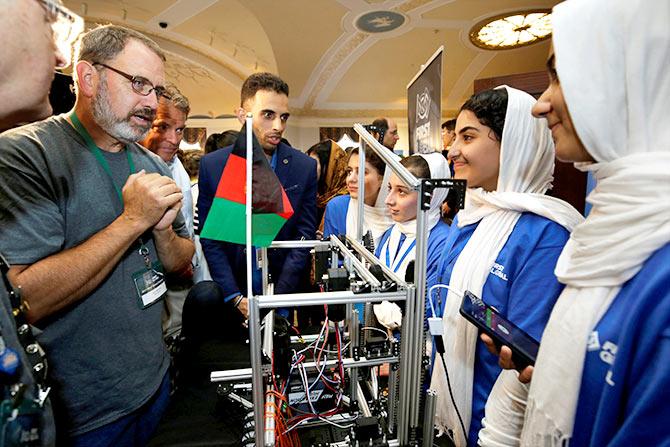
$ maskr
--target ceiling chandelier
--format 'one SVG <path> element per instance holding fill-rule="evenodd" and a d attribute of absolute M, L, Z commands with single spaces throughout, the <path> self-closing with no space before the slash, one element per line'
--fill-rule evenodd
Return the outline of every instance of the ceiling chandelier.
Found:
<path fill-rule="evenodd" d="M 550 37 L 552 31 L 551 20 L 551 10 L 543 9 L 510 13 L 489 18 L 480 22 L 471 29 L 469 36 L 473 44 L 480 48 L 491 50 L 497 50 L 517 48 L 533 44 L 544 40 Z"/>

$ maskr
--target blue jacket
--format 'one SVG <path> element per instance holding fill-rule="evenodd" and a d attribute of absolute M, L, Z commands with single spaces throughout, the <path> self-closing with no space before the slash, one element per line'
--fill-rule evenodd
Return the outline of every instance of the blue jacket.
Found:
<path fill-rule="evenodd" d="M 276 163 L 275 172 L 286 193 L 294 211 L 293 215 L 284 225 L 278 234 L 276 240 L 311 240 L 315 238 L 316 224 L 316 199 L 317 185 L 315 160 L 284 143 L 280 143 L 276 150 Z M 246 268 L 245 247 L 242 245 L 201 238 L 202 247 L 213 279 L 220 285 L 227 300 L 231 299 L 238 294 L 247 295 L 246 284 Z M 275 285 L 275 293 L 280 294 L 301 291 L 301 286 L 307 284 L 309 278 L 308 271 L 309 249 L 269 249 L 268 253 L 270 274 Z M 232 150 L 232 145 L 203 156 L 200 163 L 198 209 L 201 225 L 206 221 L 224 167 Z"/>
<path fill-rule="evenodd" d="M 608 309 L 596 326 L 589 339 L 585 360 L 573 432 L 570 446 L 670 446 L 670 244 L 666 244 L 652 255 L 637 274 L 624 284 Z"/>
<path fill-rule="evenodd" d="M 323 232 L 325 238 L 331 235 L 331 234 L 340 235 L 346 234 L 346 217 L 351 198 L 349 194 L 335 197 L 329 201 L 326 207 L 324 221 L 324 227 Z"/>
<path fill-rule="evenodd" d="M 563 288 L 554 275 L 555 264 L 569 236 L 568 230 L 546 218 L 530 213 L 523 213 L 499 254 L 484 285 L 481 298 L 487 303 L 497 308 L 501 314 L 539 341 L 552 309 Z M 478 342 L 476 346 L 472 403 L 472 417 L 468 437 L 468 446 L 476 446 L 486 401 L 501 370 L 498 364 L 498 358 L 489 352 L 483 343 Z M 477 227 L 478 223 L 459 228 L 457 215 L 445 242 L 442 256 L 434 276 L 428 277 L 427 289 L 435 284 L 449 284 L 452 271 L 458 257 Z M 446 291 L 440 289 L 431 296 L 437 312 L 442 316 L 444 310 Z M 445 359 L 447 364 L 454 360 Z"/>

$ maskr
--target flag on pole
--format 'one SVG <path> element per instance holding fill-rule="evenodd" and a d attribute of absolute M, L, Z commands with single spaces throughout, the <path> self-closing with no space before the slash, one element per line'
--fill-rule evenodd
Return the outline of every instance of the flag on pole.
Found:
<path fill-rule="evenodd" d="M 201 237 L 240 244 L 246 244 L 245 198 L 246 178 L 246 125 L 239 134 L 221 175 L 212 205 L 201 232 Z M 256 138 L 253 135 L 252 199 L 252 245 L 256 247 L 266 247 L 270 245 L 286 221 L 292 216 L 294 212 L 282 185 L 272 169 L 266 156 Z"/>

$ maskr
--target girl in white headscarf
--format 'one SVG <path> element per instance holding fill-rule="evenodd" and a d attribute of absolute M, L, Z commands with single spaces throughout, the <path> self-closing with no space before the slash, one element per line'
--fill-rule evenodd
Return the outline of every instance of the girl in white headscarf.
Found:
<path fill-rule="evenodd" d="M 552 307 L 562 288 L 553 275 L 554 266 L 572 228 L 583 219 L 581 215 L 567 203 L 544 194 L 551 185 L 554 162 L 554 148 L 549 132 L 541 121 L 530 116 L 535 100 L 526 93 L 506 86 L 474 95 L 462 108 L 457 119 L 456 130 L 457 136 L 449 154 L 454 163 L 455 178 L 465 178 L 468 183 L 465 208 L 459 212 L 447 239 L 436 277 L 429 278 L 428 287 L 436 283 L 450 286 L 448 293 L 441 292 L 434 300 L 435 307 L 443 310 L 445 353 L 443 359 L 435 359 L 430 387 L 439 391 L 435 422 L 440 431 L 453 430 L 456 446 L 477 445 L 477 438 L 489 393 L 501 371 L 496 357 L 488 352 L 482 343 L 477 343 L 478 329 L 460 315 L 461 291 L 469 290 L 497 309 L 505 317 L 534 337 L 539 339 Z M 451 400 L 444 367 L 446 363 L 454 400 Z"/>
<path fill-rule="evenodd" d="M 551 83 L 534 108 L 536 115 L 545 117 L 555 139 L 557 156 L 594 175 L 598 184 L 587 199 L 593 207 L 586 220 L 574 229 L 556 267 L 556 276 L 566 286 L 559 298 L 544 332 L 531 383 L 521 442 L 523 446 L 661 446 L 670 442 L 670 251 L 670 129 L 667 107 L 670 100 L 670 3 L 635 0 L 569 0 L 556 6 L 552 16 L 554 56 L 549 57 Z"/>
<path fill-rule="evenodd" d="M 392 173 L 387 185 L 388 194 L 385 201 L 394 223 L 382 236 L 375 254 L 381 261 L 401 278 L 405 279 L 408 266 L 415 259 L 417 203 L 418 192 L 412 190 L 396 175 Z M 429 209 L 426 216 L 426 224 L 429 231 L 427 251 L 426 277 L 434 276 L 443 245 L 450 227 L 440 219 L 441 206 L 447 195 L 448 189 L 436 189 L 433 193 Z M 446 179 L 451 177 L 448 162 L 440 152 L 429 154 L 416 154 L 401 160 L 401 164 L 418 178 Z M 402 316 L 398 305 L 386 301 L 374 306 L 375 314 L 380 323 L 390 329 L 399 327 Z"/>
<path fill-rule="evenodd" d="M 416 230 L 417 192 L 411 190 L 397 175 L 392 174 L 387 185 L 388 194 L 385 203 L 394 223 L 381 237 L 379 246 L 376 251 L 376 256 L 401 278 L 405 278 L 407 267 L 415 258 Z M 438 250 L 446 238 L 449 226 L 440 219 L 440 209 L 447 195 L 448 189 L 436 189 L 431 200 L 430 208 L 427 213 L 426 219 L 429 232 L 428 249 L 427 276 L 430 276 L 437 263 L 440 254 Z M 446 179 L 451 177 L 447 160 L 441 153 L 414 155 L 401 160 L 401 164 L 418 178 Z"/>
<path fill-rule="evenodd" d="M 371 232 L 376 246 L 382 234 L 391 226 L 392 222 L 384 203 L 388 190 L 382 186 L 388 181 L 391 169 L 386 169 L 385 163 L 371 150 L 367 150 L 366 155 L 366 160 L 364 178 L 365 185 L 363 233 Z M 336 197 L 329 201 L 325 209 L 323 233 L 326 238 L 332 234 L 338 235 L 345 234 L 355 237 L 358 217 L 359 163 L 358 149 L 354 149 L 349 156 L 348 163 L 346 185 L 349 194 Z"/>

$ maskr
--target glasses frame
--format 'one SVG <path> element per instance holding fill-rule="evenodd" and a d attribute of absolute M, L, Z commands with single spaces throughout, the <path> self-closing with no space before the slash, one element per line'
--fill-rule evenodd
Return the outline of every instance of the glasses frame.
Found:
<path fill-rule="evenodd" d="M 153 91 L 155 94 L 158 101 L 161 98 L 171 99 L 167 93 L 165 87 L 161 86 L 154 86 L 150 81 L 143 77 L 139 76 L 134 76 L 115 68 L 103 63 L 99 62 L 92 62 L 93 67 L 94 66 L 98 65 L 108 69 L 120 75 L 130 81 L 132 90 L 136 93 L 142 96 L 149 96 Z M 135 87 L 135 82 L 141 82 L 145 85 L 151 86 L 151 88 L 145 93 Z"/>

